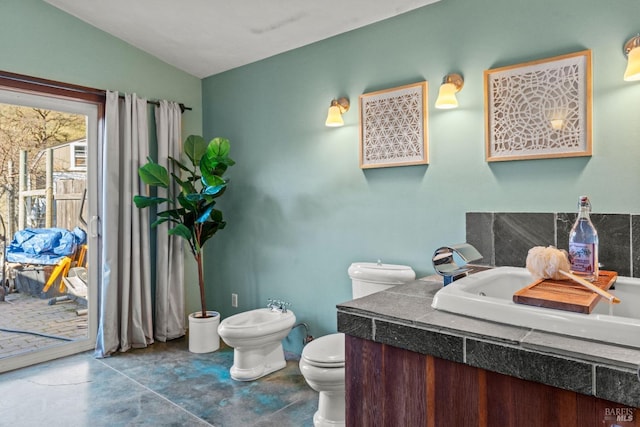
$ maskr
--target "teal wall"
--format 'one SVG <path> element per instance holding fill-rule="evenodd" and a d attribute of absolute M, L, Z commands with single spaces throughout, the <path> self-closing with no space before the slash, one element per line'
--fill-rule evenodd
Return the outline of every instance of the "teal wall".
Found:
<path fill-rule="evenodd" d="M 183 130 L 185 134 L 202 132 L 202 101 L 201 80 L 161 61 L 47 4 L 40 0 L 0 0 L 0 70 L 90 87 L 128 92 L 151 99 L 166 99 L 183 103 L 194 110 L 183 115 Z"/>
<path fill-rule="evenodd" d="M 639 30 L 640 3 L 636 0 L 539 0 L 528 2 L 508 0 L 444 0 L 419 10 L 203 80 L 203 126 L 205 137 L 226 136 L 232 140 L 232 156 L 238 163 L 230 170 L 231 184 L 221 203 L 229 224 L 206 248 L 208 278 L 217 285 L 207 297 L 224 316 L 263 305 L 268 297 L 281 297 L 291 302 L 299 320 L 309 323 L 315 336 L 336 330 L 335 304 L 351 299 L 351 290 L 346 268 L 355 260 L 410 264 L 420 276 L 432 273 L 431 255 L 438 246 L 465 240 L 465 211 L 539 212 L 574 211 L 579 194 L 589 194 L 596 212 L 638 213 L 640 209 L 640 83 L 622 82 L 625 63 L 621 46 Z M 593 157 L 487 163 L 484 156 L 483 70 L 576 51 L 591 48 L 593 56 Z M 367 170 L 358 167 L 358 98 L 361 94 L 423 80 L 429 81 L 429 165 Z M 433 106 L 442 77 L 449 72 L 462 72 L 466 81 L 456 110 L 436 110 Z M 325 128 L 324 121 L 331 98 L 347 95 L 352 105 L 342 128 Z M 231 292 L 239 293 L 239 309 L 230 308 Z"/>
<path fill-rule="evenodd" d="M 209 78 L 201 81 L 38 0 L 0 0 L 0 69 L 80 85 L 131 92 L 147 97 L 180 101 L 195 109 L 183 115 L 183 133 L 229 136 L 237 165 L 230 170 L 231 186 L 221 202 L 229 224 L 206 248 L 208 278 L 215 286 L 207 298 L 224 316 L 263 305 L 269 296 L 290 300 L 299 320 L 308 323 L 315 336 L 335 330 L 335 305 L 349 299 L 351 291 L 346 271 L 352 261 L 376 261 L 410 264 L 420 275 L 432 273 L 430 258 L 436 246 L 464 241 L 464 214 L 468 211 L 573 211 L 578 194 L 589 194 L 596 212 L 638 213 L 640 209 L 638 160 L 640 156 L 640 84 L 622 82 L 625 61 L 621 51 L 623 43 L 639 30 L 640 3 L 636 0 L 575 0 L 526 2 L 445 0 L 419 10 Z M 593 158 L 584 158 L 488 163 L 484 160 L 483 70 L 579 50 L 593 49 Z M 430 165 L 361 171 L 358 166 L 358 95 L 422 80 L 429 81 L 429 113 Z M 465 87 L 459 95 L 460 109 L 447 111 L 432 108 L 442 76 L 458 71 L 465 76 Z M 353 103 L 342 128 L 332 129 L 323 126 L 330 99 L 347 95 Z M 197 309 L 197 295 L 188 291 L 188 308 Z M 239 293 L 239 309 L 230 308 L 231 292 Z"/>

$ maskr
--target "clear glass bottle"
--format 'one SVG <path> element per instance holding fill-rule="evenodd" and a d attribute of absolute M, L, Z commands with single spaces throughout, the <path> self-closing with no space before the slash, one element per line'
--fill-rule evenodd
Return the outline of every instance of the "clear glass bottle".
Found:
<path fill-rule="evenodd" d="M 590 219 L 591 204 L 587 196 L 580 196 L 578 207 L 579 207 L 578 216 L 569 234 L 569 257 L 571 273 L 579 276 L 589 281 L 593 281 L 597 280 L 599 271 L 598 264 L 598 245 L 599 241 L 597 232 L 593 224 Z"/>

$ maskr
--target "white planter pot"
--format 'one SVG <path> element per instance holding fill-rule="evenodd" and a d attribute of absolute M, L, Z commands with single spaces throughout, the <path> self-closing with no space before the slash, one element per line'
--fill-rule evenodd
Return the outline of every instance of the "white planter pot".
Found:
<path fill-rule="evenodd" d="M 219 349 L 220 345 L 220 340 L 218 332 L 218 328 L 220 321 L 220 313 L 213 311 L 207 311 L 208 317 L 204 318 L 200 317 L 201 311 L 189 314 L 188 318 L 189 324 L 188 334 L 189 342 L 189 351 L 195 353 L 204 353 L 213 352 Z"/>

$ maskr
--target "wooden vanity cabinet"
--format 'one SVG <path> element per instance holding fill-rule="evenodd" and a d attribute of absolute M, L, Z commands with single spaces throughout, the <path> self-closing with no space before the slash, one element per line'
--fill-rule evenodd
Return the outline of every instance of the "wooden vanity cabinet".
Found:
<path fill-rule="evenodd" d="M 392 427 L 498 427 L 547 427 L 551 426 L 574 427 L 597 427 L 601 426 L 640 427 L 636 409 L 594 397 L 473 367 L 468 365 L 437 358 L 346 335 L 346 425 L 353 427 L 387 426 Z"/>

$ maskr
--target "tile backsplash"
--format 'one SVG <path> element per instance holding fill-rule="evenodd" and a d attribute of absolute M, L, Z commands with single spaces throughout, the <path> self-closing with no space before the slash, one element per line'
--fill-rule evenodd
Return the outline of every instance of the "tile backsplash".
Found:
<path fill-rule="evenodd" d="M 466 214 L 466 240 L 475 247 L 484 257 L 480 264 L 496 266 L 513 266 L 524 267 L 528 251 L 531 247 L 552 245 L 562 249 L 568 249 L 568 235 L 577 215 L 576 213 L 509 213 L 487 212 L 471 212 Z M 640 215 L 624 214 L 591 214 L 591 219 L 598 233 L 599 239 L 599 259 L 602 269 L 615 271 L 622 276 L 640 277 Z"/>

